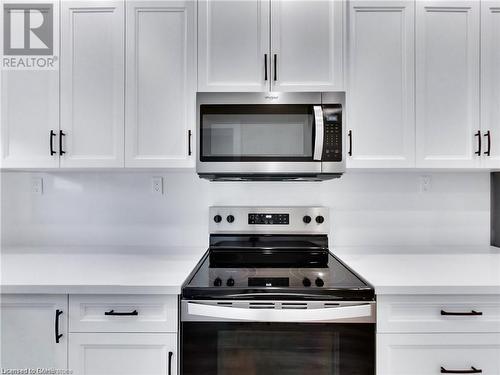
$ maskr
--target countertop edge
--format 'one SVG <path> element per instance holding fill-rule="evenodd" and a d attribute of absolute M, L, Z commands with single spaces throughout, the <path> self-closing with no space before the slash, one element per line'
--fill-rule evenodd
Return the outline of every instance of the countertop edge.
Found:
<path fill-rule="evenodd" d="M 163 286 L 152 286 L 114 285 L 22 285 L 4 284 L 0 286 L 0 294 L 146 294 L 153 295 L 151 294 L 178 295 L 181 293 L 181 285 Z"/>

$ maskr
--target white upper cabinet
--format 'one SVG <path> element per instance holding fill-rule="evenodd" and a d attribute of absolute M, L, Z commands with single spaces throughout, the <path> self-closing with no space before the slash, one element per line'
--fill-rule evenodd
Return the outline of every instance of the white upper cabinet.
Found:
<path fill-rule="evenodd" d="M 295 1 L 281 0 L 200 0 L 198 4 L 198 91 L 225 91 L 229 92 L 248 91 L 333 91 L 343 89 L 343 57 L 344 1 L 328 0 Z"/>
<path fill-rule="evenodd" d="M 59 130 L 59 72 L 57 68 L 52 70 L 1 70 L 1 76 L 1 164 L 1 168 L 57 168 L 59 164 L 58 147 L 57 143 Z M 59 34 L 59 1 L 45 1 L 44 3 L 53 5 L 54 29 L 54 36 Z M 53 47 L 55 56 L 59 56 L 59 44 L 54 42 Z M 3 52 L 3 43 L 8 42 L 2 35 L 0 42 Z M 0 18 L 4 21 L 3 4 L 0 11 Z M 53 144 L 53 150 L 52 154 L 50 147 L 51 139 Z M 54 40 L 58 40 L 57 36 Z"/>
<path fill-rule="evenodd" d="M 376 1 L 356 0 L 351 2 L 348 17 L 349 26 L 348 37 L 348 55 L 349 67 L 347 87 L 348 125 L 347 167 L 374 168 L 396 168 L 413 167 L 415 158 L 414 55 L 414 1 Z"/>
<path fill-rule="evenodd" d="M 126 99 L 125 166 L 130 167 L 180 167 L 193 166 L 194 134 L 195 116 L 196 68 L 195 13 L 196 2 L 191 1 L 129 1 L 127 5 L 127 17 L 126 76 L 127 80 Z"/>
<path fill-rule="evenodd" d="M 68 312 L 66 295 L 8 295 L 2 294 L 0 300 L 0 334 L 0 368 L 20 369 L 25 368 L 44 368 L 67 369 L 67 320 Z M 56 339 L 56 332 L 59 336 Z"/>
<path fill-rule="evenodd" d="M 269 89 L 270 48 L 269 31 L 270 13 L 269 0 L 199 0 L 198 5 L 198 91 L 256 91 L 265 91 Z"/>
<path fill-rule="evenodd" d="M 500 168 L 500 1 L 495 1 L 483 1 L 481 15 L 482 15 L 481 46 L 482 51 L 481 58 L 481 85 L 482 89 L 481 98 L 481 126 L 483 138 L 483 166 L 491 168 Z"/>
<path fill-rule="evenodd" d="M 480 5 L 479 1 L 470 1 L 417 1 L 416 42 L 416 91 L 417 167 L 428 167 L 449 168 L 460 167 L 464 168 L 477 166 L 481 158 L 475 154 L 478 150 L 480 136 L 479 132 L 479 87 Z"/>
<path fill-rule="evenodd" d="M 61 128 L 63 134 L 61 148 L 65 153 L 61 157 L 61 167 L 123 167 L 124 162 L 124 1 L 62 1 L 61 34 Z"/>
<path fill-rule="evenodd" d="M 328 0 L 303 0 L 299 1 L 279 0 L 271 0 L 271 57 L 272 61 L 271 84 L 272 91 L 331 91 L 343 89 L 343 55 L 344 1 Z"/>

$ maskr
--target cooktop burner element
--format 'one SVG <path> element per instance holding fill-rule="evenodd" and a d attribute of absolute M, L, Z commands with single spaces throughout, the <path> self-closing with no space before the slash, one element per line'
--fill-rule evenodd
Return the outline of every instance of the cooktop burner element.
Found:
<path fill-rule="evenodd" d="M 210 212 L 210 247 L 200 263 L 184 285 L 182 294 L 185 299 L 298 299 L 347 300 L 374 300 L 374 289 L 329 252 L 328 245 L 329 216 L 327 208 L 317 207 L 273 207 L 269 208 L 247 207 L 211 207 Z"/>

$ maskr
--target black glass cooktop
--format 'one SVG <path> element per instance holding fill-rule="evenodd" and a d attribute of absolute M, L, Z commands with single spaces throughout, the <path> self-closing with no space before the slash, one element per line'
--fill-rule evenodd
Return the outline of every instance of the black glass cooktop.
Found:
<path fill-rule="evenodd" d="M 268 299 L 272 298 L 288 299 L 372 300 L 374 296 L 373 288 L 328 251 L 327 237 L 320 235 L 298 236 L 283 235 L 251 236 L 212 235 L 210 241 L 210 247 L 195 270 L 190 276 L 183 287 L 182 296 L 187 299 Z"/>

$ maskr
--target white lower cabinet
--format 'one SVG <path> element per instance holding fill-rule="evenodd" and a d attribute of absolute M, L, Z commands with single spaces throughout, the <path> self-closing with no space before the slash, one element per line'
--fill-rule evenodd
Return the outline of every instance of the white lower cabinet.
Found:
<path fill-rule="evenodd" d="M 500 375 L 500 334 L 424 334 L 377 334 L 377 375 L 434 375 L 442 373 L 458 374 L 467 371 L 479 373 L 486 375 Z"/>
<path fill-rule="evenodd" d="M 178 337 L 178 301 L 176 295 L 70 295 L 69 300 L 69 360 L 68 365 L 75 375 L 176 375 L 178 359 L 177 349 Z"/>
<path fill-rule="evenodd" d="M 68 308 L 67 295 L 0 295 L 0 346 L 1 350 L 0 361 L 0 369 L 35 369 L 40 368 L 67 369 L 67 320 Z"/>
<path fill-rule="evenodd" d="M 69 368 L 73 370 L 73 375 L 170 375 L 177 374 L 177 333 L 171 333 L 163 334 L 155 333 L 71 333 L 69 343 Z"/>
<path fill-rule="evenodd" d="M 377 375 L 421 375 L 474 373 L 488 375 L 500 375 L 500 296 L 496 295 L 382 295 L 377 297 Z"/>

